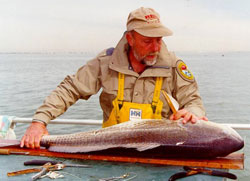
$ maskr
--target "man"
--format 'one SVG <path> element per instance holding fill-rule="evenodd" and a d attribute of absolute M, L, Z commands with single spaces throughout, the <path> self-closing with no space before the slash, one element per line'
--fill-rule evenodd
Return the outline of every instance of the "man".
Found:
<path fill-rule="evenodd" d="M 129 14 L 127 22 L 127 30 L 115 49 L 111 48 L 104 51 L 95 58 L 79 69 L 75 75 L 66 77 L 64 81 L 48 96 L 41 107 L 37 109 L 36 113 L 33 118 L 33 122 L 27 130 L 21 141 L 21 147 L 36 148 L 40 148 L 40 140 L 43 135 L 48 134 L 46 127 L 50 120 L 54 119 L 65 112 L 67 109 L 79 99 L 88 99 L 91 95 L 96 94 L 102 87 L 102 92 L 100 96 L 100 104 L 103 111 L 103 128 L 108 126 L 135 119 L 155 119 L 168 118 L 172 120 L 183 118 L 183 123 L 190 122 L 194 123 L 199 119 L 207 120 L 202 102 L 198 92 L 197 84 L 192 74 L 188 69 L 184 62 L 178 59 L 174 54 L 169 52 L 161 37 L 173 35 L 171 31 L 160 23 L 159 14 L 152 9 L 148 8 L 139 8 Z M 176 99 L 179 104 L 180 108 L 174 115 L 171 111 L 170 107 L 163 95 L 164 91 Z"/>

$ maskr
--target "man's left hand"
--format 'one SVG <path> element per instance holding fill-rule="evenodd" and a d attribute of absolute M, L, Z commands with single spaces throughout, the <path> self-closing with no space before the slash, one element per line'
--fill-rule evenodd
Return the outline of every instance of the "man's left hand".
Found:
<path fill-rule="evenodd" d="M 177 120 L 181 118 L 183 118 L 182 122 L 184 123 L 182 124 L 186 124 L 188 122 L 194 123 L 193 124 L 197 122 L 197 120 L 201 120 L 208 121 L 208 118 L 204 116 L 202 117 L 198 117 L 194 114 L 184 109 L 180 109 L 182 110 L 179 110 L 174 114 L 171 115 L 169 119 L 172 120 Z"/>

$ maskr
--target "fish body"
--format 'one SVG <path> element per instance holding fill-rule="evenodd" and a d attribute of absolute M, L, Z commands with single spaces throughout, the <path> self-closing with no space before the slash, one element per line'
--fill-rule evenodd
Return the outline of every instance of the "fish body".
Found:
<path fill-rule="evenodd" d="M 99 130 L 62 135 L 47 135 L 42 137 L 41 144 L 42 146 L 46 146 L 50 151 L 71 153 L 88 152 L 109 152 L 124 155 L 130 154 L 139 156 L 145 154 L 162 157 L 205 158 L 211 158 L 224 156 L 241 149 L 244 145 L 244 141 L 236 131 L 229 127 L 212 122 L 199 120 L 196 124 L 187 123 L 183 125 L 181 120 L 176 121 L 164 120 L 137 120 L 135 121 L 130 121 L 109 127 L 99 129 Z"/>

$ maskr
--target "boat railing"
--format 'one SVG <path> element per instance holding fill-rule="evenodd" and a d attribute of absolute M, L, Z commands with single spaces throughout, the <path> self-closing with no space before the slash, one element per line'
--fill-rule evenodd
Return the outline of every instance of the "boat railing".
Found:
<path fill-rule="evenodd" d="M 84 125 L 102 125 L 102 120 L 83 119 L 55 119 L 50 121 L 50 124 L 67 124 Z M 226 125 L 233 128 L 233 129 L 242 130 L 250 130 L 250 124 L 245 124 L 227 123 L 221 123 L 222 125 Z M 12 124 L 14 124 L 10 127 L 15 127 L 13 126 L 17 123 L 30 123 L 32 122 L 32 118 L 24 118 L 14 117 L 12 120 Z"/>

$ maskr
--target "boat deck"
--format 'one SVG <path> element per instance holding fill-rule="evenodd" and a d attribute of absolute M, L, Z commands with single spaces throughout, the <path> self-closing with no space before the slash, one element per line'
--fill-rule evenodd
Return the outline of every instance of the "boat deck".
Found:
<path fill-rule="evenodd" d="M 105 162 L 86 160 L 67 159 L 59 158 L 49 158 L 47 157 L 42 159 L 51 160 L 62 161 L 66 163 L 79 164 L 87 164 L 92 166 L 92 168 L 79 168 L 67 167 L 58 172 L 65 176 L 59 179 L 65 181 L 80 180 L 93 181 L 97 181 L 102 178 L 107 178 L 120 176 L 128 173 L 130 176 L 121 180 L 132 178 L 131 180 L 136 181 L 165 181 L 169 179 L 172 174 L 183 171 L 182 167 L 176 166 L 150 165 L 146 164 L 134 163 L 119 163 Z M 0 180 L 25 181 L 30 180 L 33 175 L 33 173 L 17 176 L 12 177 L 8 177 L 7 174 L 9 172 L 30 168 L 34 168 L 34 166 L 24 166 L 23 163 L 30 160 L 37 159 L 41 159 L 40 157 L 34 156 L 12 155 L 0 155 L 1 164 L 0 165 Z M 220 181 L 224 179 L 220 177 L 211 176 L 207 175 L 195 175 L 188 177 L 184 178 L 181 180 L 190 181 L 200 180 L 213 181 Z M 43 178 L 44 181 L 52 179 L 49 178 Z"/>
<path fill-rule="evenodd" d="M 22 164 L 26 161 L 34 160 L 47 160 L 60 161 L 65 163 L 78 164 L 86 164 L 91 166 L 91 168 L 79 168 L 67 167 L 57 173 L 64 175 L 64 178 L 60 178 L 60 180 L 82 180 L 97 181 L 104 178 L 117 177 L 125 174 L 129 174 L 129 177 L 119 180 L 127 180 L 162 181 L 168 180 L 173 174 L 184 171 L 182 166 L 186 165 L 196 167 L 211 167 L 226 171 L 229 169 L 244 169 L 244 155 L 241 153 L 235 153 L 230 155 L 225 158 L 219 158 L 211 160 L 194 160 L 172 159 L 164 159 L 125 157 L 101 155 L 79 154 L 59 154 L 54 152 L 50 152 L 45 149 L 40 150 L 22 149 L 15 147 L 7 147 L 10 152 L 26 152 L 30 154 L 26 155 L 0 155 L 1 164 L 0 165 L 0 180 L 30 180 L 34 173 L 31 173 L 12 177 L 8 177 L 6 173 L 29 168 L 33 168 L 36 166 L 25 166 Z M 223 178 L 221 177 L 212 176 L 201 174 L 180 179 L 188 181 L 201 180 L 206 180 L 210 181 L 223 180 Z M 49 178 L 44 178 L 41 180 L 52 180 Z"/>

